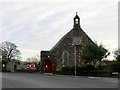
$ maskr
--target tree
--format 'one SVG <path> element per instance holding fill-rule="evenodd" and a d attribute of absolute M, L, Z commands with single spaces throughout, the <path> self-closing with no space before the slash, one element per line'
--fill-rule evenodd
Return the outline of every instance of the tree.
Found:
<path fill-rule="evenodd" d="M 20 52 L 17 48 L 17 46 L 15 44 L 8 41 L 4 41 L 6 42 L 2 42 L 0 45 L 0 51 L 2 52 L 1 56 L 2 54 L 2 60 L 6 62 L 10 62 L 11 59 L 18 59 L 19 58 L 21 53 Z"/>
<path fill-rule="evenodd" d="M 106 57 L 110 55 L 110 51 L 109 53 L 107 49 L 106 49 L 101 45 L 98 46 L 96 43 L 97 47 L 97 49 L 98 49 L 96 54 L 97 56 L 96 60 L 97 58 L 98 62 L 99 60 L 101 65 L 101 60 L 104 58 L 108 58 Z"/>
<path fill-rule="evenodd" d="M 117 62 L 120 62 L 120 49 L 114 51 L 114 56 Z"/>
<path fill-rule="evenodd" d="M 98 60 L 100 63 L 102 59 L 105 58 L 110 54 L 107 49 L 106 49 L 101 45 L 98 46 L 95 42 L 94 44 L 92 43 L 86 43 L 82 52 L 81 58 L 83 59 L 85 64 L 90 63 L 88 62 L 93 62 L 93 65 L 95 65 Z"/>
<path fill-rule="evenodd" d="M 40 59 L 39 55 L 37 55 L 33 57 L 29 57 L 25 60 L 28 62 L 39 62 L 40 61 L 39 57 Z"/>

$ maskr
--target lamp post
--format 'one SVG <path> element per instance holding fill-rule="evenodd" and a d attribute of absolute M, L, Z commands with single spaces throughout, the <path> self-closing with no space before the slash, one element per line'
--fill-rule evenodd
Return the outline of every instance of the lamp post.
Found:
<path fill-rule="evenodd" d="M 77 50 L 76 46 L 80 46 L 82 40 L 81 37 L 73 37 L 73 41 L 74 49 L 74 57 L 75 69 L 75 73 L 74 71 L 75 77 L 77 73 L 76 66 L 77 62 L 77 58 L 76 53 L 77 55 Z"/>
<path fill-rule="evenodd" d="M 76 61 L 77 63 L 76 58 L 76 45 L 74 45 L 74 53 L 75 65 L 75 73 L 74 71 L 76 77 L 77 72 L 76 74 Z"/>

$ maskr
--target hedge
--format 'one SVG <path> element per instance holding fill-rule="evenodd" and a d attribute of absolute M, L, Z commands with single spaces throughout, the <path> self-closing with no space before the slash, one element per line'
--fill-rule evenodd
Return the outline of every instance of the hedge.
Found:
<path fill-rule="evenodd" d="M 76 66 L 76 69 L 77 75 L 82 76 L 99 76 L 103 77 L 101 76 L 106 77 L 111 77 L 112 76 L 112 72 L 108 70 L 102 70 L 104 69 L 101 70 L 97 67 L 96 69 L 95 67 L 91 65 L 87 65 L 85 66 Z M 75 71 L 75 66 L 66 66 L 62 68 L 62 70 L 61 74 L 68 75 L 74 75 Z M 102 68 L 101 66 L 100 68 Z M 60 72 L 59 71 L 59 73 L 60 73 Z"/>
<path fill-rule="evenodd" d="M 119 72 L 120 74 L 120 62 L 115 62 L 111 64 L 111 68 L 113 72 Z"/>

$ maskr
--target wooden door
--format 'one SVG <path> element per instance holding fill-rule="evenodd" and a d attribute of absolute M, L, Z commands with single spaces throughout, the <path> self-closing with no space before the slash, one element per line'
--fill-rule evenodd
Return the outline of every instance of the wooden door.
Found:
<path fill-rule="evenodd" d="M 49 59 L 49 61 L 44 62 L 44 73 L 52 73 L 53 68 L 52 67 L 52 63 Z"/>

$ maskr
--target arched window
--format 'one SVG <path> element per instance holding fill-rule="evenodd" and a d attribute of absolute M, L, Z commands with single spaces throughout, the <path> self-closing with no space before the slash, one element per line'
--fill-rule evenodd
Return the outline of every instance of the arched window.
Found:
<path fill-rule="evenodd" d="M 63 53 L 63 57 L 62 55 L 63 59 L 63 66 L 64 66 L 68 65 L 69 53 L 65 51 Z"/>

